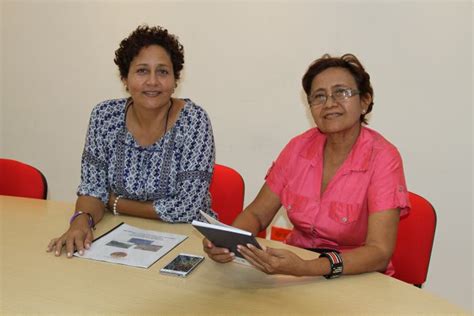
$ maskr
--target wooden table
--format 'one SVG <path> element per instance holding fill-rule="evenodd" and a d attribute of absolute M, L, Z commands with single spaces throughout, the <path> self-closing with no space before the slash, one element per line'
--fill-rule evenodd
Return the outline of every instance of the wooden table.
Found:
<path fill-rule="evenodd" d="M 159 270 L 179 252 L 202 254 L 201 235 L 188 224 L 166 224 L 159 221 L 107 214 L 97 228 L 96 237 L 122 221 L 141 228 L 186 235 L 190 237 L 148 269 L 144 269 L 77 258 L 56 257 L 44 250 L 50 239 L 57 236 L 65 230 L 74 204 L 60 202 L 0 196 L 1 291 L 0 314 L 101 314 L 149 314 L 166 315 L 199 314 L 203 315 L 224 314 L 244 315 L 249 314 L 261 315 L 344 314 L 396 314 L 431 313 L 467 314 L 462 309 L 425 291 L 379 273 L 343 277 L 332 280 L 316 277 L 268 276 L 250 267 L 234 263 L 218 264 L 207 258 L 187 279 L 159 274 Z M 267 240 L 260 240 L 262 244 L 290 248 L 305 258 L 313 258 L 317 254 Z"/>

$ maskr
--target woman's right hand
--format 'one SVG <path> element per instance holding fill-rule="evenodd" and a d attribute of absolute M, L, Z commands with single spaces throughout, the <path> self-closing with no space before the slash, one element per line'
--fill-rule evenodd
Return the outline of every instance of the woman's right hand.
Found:
<path fill-rule="evenodd" d="M 76 249 L 80 255 L 83 255 L 85 249 L 89 249 L 93 239 L 92 229 L 90 228 L 87 216 L 78 216 L 71 224 L 69 228 L 63 235 L 58 238 L 53 238 L 50 242 L 48 246 L 46 251 L 50 252 L 54 251 L 55 256 L 60 256 L 62 252 L 63 246 L 65 246 L 67 258 L 71 258 Z"/>
<path fill-rule="evenodd" d="M 224 263 L 230 262 L 235 258 L 235 254 L 229 251 L 228 249 L 224 248 L 217 247 L 210 241 L 206 238 L 204 238 L 203 241 L 203 249 L 211 259 L 217 262 Z"/>

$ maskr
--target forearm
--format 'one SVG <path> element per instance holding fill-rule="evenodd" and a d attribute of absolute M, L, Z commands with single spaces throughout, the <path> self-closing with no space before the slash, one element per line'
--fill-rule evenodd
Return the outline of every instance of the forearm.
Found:
<path fill-rule="evenodd" d="M 138 201 L 127 199 L 121 196 L 117 201 L 115 208 L 117 213 L 127 215 L 145 218 L 156 219 L 160 219 L 156 212 L 153 205 L 153 201 Z M 115 201 L 117 198 L 115 195 L 111 195 L 111 198 L 109 199 L 108 208 L 113 211 Z"/>
<path fill-rule="evenodd" d="M 105 209 L 105 205 L 104 204 L 100 199 L 90 196 L 79 196 L 76 201 L 75 211 L 80 211 L 89 213 L 93 218 L 94 219 L 94 223 L 97 224 L 103 217 Z"/>
<path fill-rule="evenodd" d="M 255 234 L 267 228 L 278 211 L 281 205 L 279 197 L 274 193 L 270 189 L 266 184 L 264 184 L 255 199 L 236 219 L 233 223 L 233 226 L 247 230 Z"/>
<path fill-rule="evenodd" d="M 392 209 L 373 213 L 369 216 L 368 229 L 365 245 L 346 252 L 341 255 L 344 263 L 344 274 L 356 274 L 377 271 L 381 272 L 385 271 L 395 248 L 398 227 L 399 215 L 399 209 Z"/>
<path fill-rule="evenodd" d="M 343 274 L 349 275 L 352 274 L 358 274 L 376 271 L 384 272 L 390 259 L 390 257 L 381 250 L 376 247 L 370 246 L 364 246 L 341 254 L 343 265 Z M 329 274 L 331 269 L 329 259 L 322 257 L 311 260 L 304 260 L 297 266 L 293 267 L 293 273 L 292 274 L 300 276 L 321 276 Z"/>
<path fill-rule="evenodd" d="M 357 274 L 376 271 L 382 272 L 385 271 L 390 260 L 392 253 L 389 253 L 375 246 L 363 246 L 347 252 L 341 255 L 344 263 L 344 274 Z"/>
<path fill-rule="evenodd" d="M 390 260 L 391 254 L 389 255 L 382 250 L 374 246 L 364 246 L 341 254 L 343 265 L 343 274 L 349 275 L 354 274 L 358 274 L 377 271 L 384 272 Z M 330 264 L 329 259 L 323 257 L 304 261 L 300 267 L 295 267 L 296 275 L 319 276 L 330 274 Z"/>
<path fill-rule="evenodd" d="M 252 211 L 247 209 L 242 212 L 234 221 L 232 224 L 232 226 L 248 231 L 256 235 L 262 230 L 261 226 L 262 226 L 258 218 Z"/>
<path fill-rule="evenodd" d="M 206 180 L 205 185 L 191 185 L 192 189 L 188 191 L 182 189 L 179 194 L 152 201 L 140 201 L 128 199 L 122 196 L 119 199 L 115 193 L 110 193 L 108 203 L 108 209 L 113 211 L 115 206 L 116 213 L 145 218 L 158 219 L 168 222 L 189 222 L 199 217 L 199 210 L 204 209 L 205 205 L 204 200 L 207 196 L 208 184 Z M 197 179 L 192 180 L 194 181 L 186 180 L 182 183 L 192 184 L 199 181 L 204 181 Z M 201 197 L 197 199 L 193 198 L 196 196 Z"/>
<path fill-rule="evenodd" d="M 319 259 L 308 260 L 304 260 L 301 265 L 294 268 L 294 275 L 299 276 L 321 276 L 326 275 L 330 273 L 330 264 L 328 259 L 324 258 L 317 258 Z"/>

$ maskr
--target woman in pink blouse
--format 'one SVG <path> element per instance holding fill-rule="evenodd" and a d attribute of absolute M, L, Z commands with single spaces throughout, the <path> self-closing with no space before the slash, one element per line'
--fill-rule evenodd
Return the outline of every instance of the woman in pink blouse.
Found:
<path fill-rule="evenodd" d="M 268 227 L 282 205 L 287 210 L 288 216 L 294 227 L 285 243 L 317 251 L 322 255 L 315 260 L 304 260 L 288 250 L 269 248 L 260 251 L 251 245 L 240 245 L 237 250 L 255 267 L 268 274 L 287 274 L 301 276 L 322 276 L 333 278 L 343 274 L 355 274 L 374 271 L 380 271 L 392 275 L 394 271 L 390 261 L 395 246 L 399 217 L 410 210 L 401 157 L 397 149 L 377 132 L 366 127 L 367 121 L 366 117 L 373 109 L 373 92 L 369 75 L 356 57 L 350 53 L 336 58 L 326 54 L 312 63 L 305 74 L 302 81 L 312 115 L 317 126 L 292 139 L 286 146 L 268 171 L 264 184 L 254 201 L 236 219 L 232 225 L 256 233 Z M 235 255 L 227 249 L 216 247 L 208 240 L 203 240 L 204 249 L 213 260 L 220 262 L 231 262 Z"/>

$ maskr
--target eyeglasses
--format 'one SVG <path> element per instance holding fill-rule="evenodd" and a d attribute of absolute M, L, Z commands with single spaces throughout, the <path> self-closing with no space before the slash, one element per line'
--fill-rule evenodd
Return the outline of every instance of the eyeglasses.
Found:
<path fill-rule="evenodd" d="M 360 91 L 356 89 L 346 88 L 338 88 L 334 90 L 333 90 L 331 95 L 327 95 L 323 92 L 318 91 L 313 95 L 311 95 L 308 99 L 310 106 L 320 106 L 325 105 L 329 97 L 330 97 L 334 100 L 333 101 L 341 103 L 347 100 L 351 97 L 360 94 Z"/>

